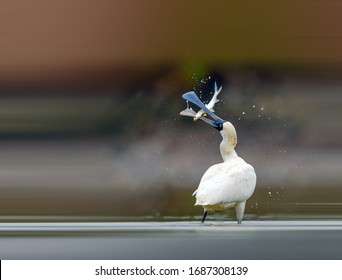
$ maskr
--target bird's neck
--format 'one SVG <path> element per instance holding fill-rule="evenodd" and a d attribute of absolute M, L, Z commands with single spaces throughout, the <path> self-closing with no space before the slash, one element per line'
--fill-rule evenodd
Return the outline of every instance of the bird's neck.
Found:
<path fill-rule="evenodd" d="M 223 161 L 225 162 L 237 157 L 237 155 L 236 151 L 235 151 L 233 146 L 229 145 L 226 141 L 223 140 L 220 145 L 220 150 Z"/>
<path fill-rule="evenodd" d="M 222 158 L 224 162 L 228 161 L 234 158 L 238 157 L 238 156 L 234 149 L 228 153 L 221 153 Z"/>

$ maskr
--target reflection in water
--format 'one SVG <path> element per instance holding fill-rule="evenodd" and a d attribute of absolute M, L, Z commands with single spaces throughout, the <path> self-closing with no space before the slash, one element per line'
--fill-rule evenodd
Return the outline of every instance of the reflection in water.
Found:
<path fill-rule="evenodd" d="M 6 223 L 0 225 L 0 259 L 340 259 L 342 246 L 342 222 L 334 220 L 330 221 L 312 221 L 298 220 L 296 221 L 245 221 L 242 225 L 238 225 L 234 222 L 208 222 L 204 224 L 197 222 L 145 222 L 87 223 L 83 222 L 79 223 Z"/>

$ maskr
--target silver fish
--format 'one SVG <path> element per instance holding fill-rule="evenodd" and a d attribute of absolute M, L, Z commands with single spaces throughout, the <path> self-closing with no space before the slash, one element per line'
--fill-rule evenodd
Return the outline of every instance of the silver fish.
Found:
<path fill-rule="evenodd" d="M 205 104 L 206 108 L 213 112 L 214 112 L 214 108 L 215 104 L 219 101 L 217 98 L 218 95 L 222 89 L 222 85 L 219 89 L 217 89 L 217 85 L 215 81 L 214 90 L 214 94 L 212 98 L 208 104 Z M 194 121 L 196 121 L 202 117 L 202 116 L 206 116 L 206 113 L 201 109 L 196 113 L 194 117 Z"/>

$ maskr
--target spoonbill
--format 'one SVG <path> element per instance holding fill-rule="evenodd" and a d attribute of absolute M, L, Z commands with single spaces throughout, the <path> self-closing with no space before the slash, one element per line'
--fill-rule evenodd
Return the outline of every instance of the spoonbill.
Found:
<path fill-rule="evenodd" d="M 246 202 L 252 195 L 254 191 L 256 183 L 256 175 L 253 167 L 236 154 L 235 148 L 237 141 L 237 136 L 235 128 L 233 124 L 218 117 L 212 112 L 202 103 L 194 92 L 188 92 L 183 95 L 183 98 L 199 107 L 213 119 L 213 121 L 203 117 L 199 118 L 219 130 L 223 140 L 220 144 L 220 151 L 223 161 L 210 167 L 204 174 L 201 179 L 198 188 L 193 194 L 196 199 L 195 205 L 203 206 L 204 212 L 201 223 L 205 221 L 208 211 L 213 211 L 222 210 L 235 207 L 238 224 L 241 224 L 243 218 Z"/>

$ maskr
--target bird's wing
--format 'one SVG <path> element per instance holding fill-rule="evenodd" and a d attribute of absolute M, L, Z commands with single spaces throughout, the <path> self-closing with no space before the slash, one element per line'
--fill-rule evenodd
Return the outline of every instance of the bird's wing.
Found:
<path fill-rule="evenodd" d="M 251 196 L 255 188 L 256 178 L 254 170 L 252 166 L 246 163 L 233 166 L 229 166 L 224 163 L 213 166 L 209 168 L 202 178 L 196 193 L 197 204 L 204 205 L 215 205 L 223 202 L 227 203 L 240 201 L 244 201 Z"/>

